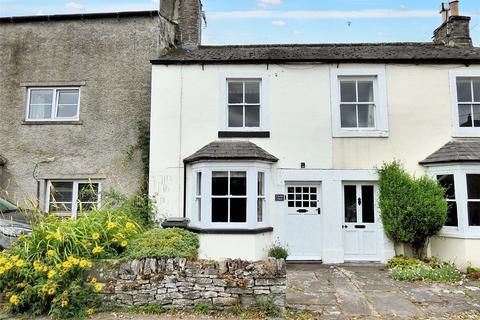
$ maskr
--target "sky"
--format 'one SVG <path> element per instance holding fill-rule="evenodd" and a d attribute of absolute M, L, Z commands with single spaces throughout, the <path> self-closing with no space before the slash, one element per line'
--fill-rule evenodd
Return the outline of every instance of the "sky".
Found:
<path fill-rule="evenodd" d="M 430 41 L 434 30 L 441 22 L 439 11 L 441 0 L 202 0 L 206 17 L 206 24 L 202 32 L 202 44 L 257 44 L 280 43 L 337 43 L 362 42 Z M 154 10 L 158 8 L 158 0 L 0 0 L 0 16 L 7 16 L 101 12 L 111 12 L 141 10 Z M 480 0 L 460 0 L 461 14 L 471 16 L 471 35 L 476 46 L 480 46 Z"/>

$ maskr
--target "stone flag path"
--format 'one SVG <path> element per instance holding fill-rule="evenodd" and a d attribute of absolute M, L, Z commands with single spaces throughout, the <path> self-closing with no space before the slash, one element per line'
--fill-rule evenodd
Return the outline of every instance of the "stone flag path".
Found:
<path fill-rule="evenodd" d="M 401 282 L 393 280 L 388 277 L 388 272 L 380 265 L 365 265 L 359 264 L 330 266 L 318 264 L 289 264 L 287 268 L 287 303 L 290 307 L 321 312 L 321 319 L 447 319 L 462 319 L 453 317 L 455 314 L 466 312 L 473 315 L 472 319 L 480 319 L 480 282 L 469 282 L 463 285 L 431 284 Z"/>

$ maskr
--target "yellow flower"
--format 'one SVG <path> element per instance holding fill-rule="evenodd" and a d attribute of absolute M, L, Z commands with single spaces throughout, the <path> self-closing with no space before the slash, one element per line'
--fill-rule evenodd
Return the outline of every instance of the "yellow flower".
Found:
<path fill-rule="evenodd" d="M 34 270 L 39 271 L 43 270 L 42 269 L 42 265 L 40 261 L 36 260 L 33 264 Z"/>
<path fill-rule="evenodd" d="M 48 294 L 51 295 L 55 294 L 56 289 L 54 288 L 56 287 L 52 287 L 48 289 Z"/>
<path fill-rule="evenodd" d="M 50 257 L 54 256 L 55 252 L 54 250 L 48 250 L 47 252 L 47 256 Z"/>
<path fill-rule="evenodd" d="M 91 282 L 92 284 L 96 284 L 97 282 L 97 281 L 96 277 L 92 277 Z"/>
<path fill-rule="evenodd" d="M 125 240 L 124 239 L 121 243 L 121 247 L 126 247 L 128 244 L 129 243 Z"/>
<path fill-rule="evenodd" d="M 15 262 L 20 258 L 16 255 L 15 255 L 11 257 L 12 262 Z"/>
<path fill-rule="evenodd" d="M 49 286 L 46 285 L 42 286 L 41 292 L 42 291 L 43 292 L 47 292 L 48 291 L 48 287 Z"/>
<path fill-rule="evenodd" d="M 118 239 L 117 238 L 113 238 L 112 241 L 114 243 L 118 242 Z"/>
<path fill-rule="evenodd" d="M 49 279 L 55 276 L 57 272 L 54 270 L 50 270 L 47 275 L 47 276 Z"/>
<path fill-rule="evenodd" d="M 130 230 L 134 230 L 136 227 L 133 223 L 129 222 L 126 223 L 126 228 Z"/>
<path fill-rule="evenodd" d="M 20 259 L 16 261 L 15 264 L 18 268 L 19 266 L 19 268 L 24 266 L 25 265 L 24 260 Z"/>
<path fill-rule="evenodd" d="M 11 269 L 13 266 L 13 264 L 9 262 L 7 262 L 4 267 L 5 267 L 5 271 L 6 269 L 7 271 Z"/>
<path fill-rule="evenodd" d="M 71 262 L 67 261 L 65 261 L 62 263 L 62 267 L 66 269 L 68 269 L 72 267 L 72 266 Z"/>
<path fill-rule="evenodd" d="M 87 311 L 87 315 L 89 315 L 89 316 L 94 314 L 94 309 L 93 308 L 89 308 Z"/>
<path fill-rule="evenodd" d="M 120 232 L 116 234 L 115 237 L 118 238 L 122 239 L 126 237 L 125 236 L 123 233 Z"/>
<path fill-rule="evenodd" d="M 92 239 L 94 240 L 98 240 L 100 238 L 100 234 L 98 232 L 94 232 L 92 235 Z"/>
<path fill-rule="evenodd" d="M 15 305 L 19 305 L 20 301 L 17 295 L 12 295 L 9 300 L 10 302 L 11 303 Z"/>
<path fill-rule="evenodd" d="M 80 261 L 79 259 L 72 256 L 70 256 L 69 255 L 68 260 L 72 265 L 78 265 L 79 261 Z"/>
<path fill-rule="evenodd" d="M 0 257 L 0 265 L 3 265 L 6 261 L 7 260 L 3 257 Z"/>
<path fill-rule="evenodd" d="M 52 238 L 51 234 L 47 234 L 45 238 L 46 240 L 50 240 Z"/>
<path fill-rule="evenodd" d="M 95 283 L 94 287 L 97 292 L 101 291 L 103 287 L 103 285 L 99 283 Z"/>
<path fill-rule="evenodd" d="M 47 272 L 48 271 L 48 267 L 47 266 L 43 266 L 42 270 L 43 272 Z"/>
<path fill-rule="evenodd" d="M 61 303 L 61 307 L 64 307 L 68 305 L 68 301 L 66 300 L 62 300 Z"/>
<path fill-rule="evenodd" d="M 79 266 L 82 268 L 87 268 L 91 267 L 91 262 L 87 260 L 83 259 L 81 259 L 79 263 Z"/>
<path fill-rule="evenodd" d="M 103 247 L 96 246 L 92 249 L 92 253 L 95 254 L 103 252 Z"/>
<path fill-rule="evenodd" d="M 60 232 L 57 228 L 57 230 L 55 234 L 55 239 L 59 241 L 63 238 L 62 237 Z"/>
<path fill-rule="evenodd" d="M 4 267 L 0 267 L 0 275 L 4 273 L 5 272 L 5 268 Z"/>
<path fill-rule="evenodd" d="M 108 230 L 112 229 L 116 227 L 116 223 L 112 222 L 108 222 L 107 227 Z"/>

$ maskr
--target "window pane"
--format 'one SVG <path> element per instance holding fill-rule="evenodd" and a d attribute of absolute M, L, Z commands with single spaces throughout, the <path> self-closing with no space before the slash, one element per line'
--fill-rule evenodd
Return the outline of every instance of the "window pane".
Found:
<path fill-rule="evenodd" d="M 199 199 L 196 199 L 197 206 L 196 206 L 198 218 L 198 221 L 202 221 L 201 216 L 202 218 L 201 209 L 201 198 L 197 198 Z"/>
<path fill-rule="evenodd" d="M 344 128 L 353 128 L 357 127 L 356 110 L 356 105 L 341 105 L 341 127 Z"/>
<path fill-rule="evenodd" d="M 77 115 L 77 109 L 78 111 L 77 105 L 61 105 L 59 104 L 57 108 L 57 117 L 63 118 L 67 118 L 76 117 Z"/>
<path fill-rule="evenodd" d="M 264 172 L 258 172 L 257 177 L 257 192 L 258 196 L 263 196 L 264 194 Z"/>
<path fill-rule="evenodd" d="M 468 202 L 468 210 L 469 226 L 480 226 L 480 202 Z"/>
<path fill-rule="evenodd" d="M 230 194 L 233 195 L 246 195 L 246 172 L 232 172 L 234 171 L 230 172 Z"/>
<path fill-rule="evenodd" d="M 468 199 L 476 199 L 480 200 L 480 174 L 467 174 L 467 189 Z"/>
<path fill-rule="evenodd" d="M 229 113 L 228 126 L 231 127 L 243 127 L 243 106 L 229 106 Z"/>
<path fill-rule="evenodd" d="M 72 210 L 72 203 L 70 202 L 67 203 L 51 202 L 49 208 L 49 212 L 71 212 Z"/>
<path fill-rule="evenodd" d="M 228 193 L 228 172 L 221 172 L 215 171 L 217 172 L 212 172 L 212 195 L 227 195 Z"/>
<path fill-rule="evenodd" d="M 97 205 L 96 203 L 85 203 L 79 202 L 77 206 L 77 213 L 83 212 L 87 212 L 91 211 L 95 209 Z"/>
<path fill-rule="evenodd" d="M 365 223 L 374 223 L 375 221 L 374 210 L 374 187 L 372 186 L 361 186 L 362 194 L 362 222 Z"/>
<path fill-rule="evenodd" d="M 341 81 L 340 85 L 341 97 L 341 102 L 357 102 L 356 93 L 356 82 L 354 81 Z"/>
<path fill-rule="evenodd" d="M 248 127 L 259 127 L 260 125 L 260 106 L 247 106 L 249 107 L 245 107 L 245 126 Z"/>
<path fill-rule="evenodd" d="M 375 113 L 374 115 L 375 110 L 375 106 L 373 105 L 358 105 L 358 126 L 361 127 L 365 128 L 366 127 L 371 128 L 375 127 Z"/>
<path fill-rule="evenodd" d="M 231 199 L 230 200 L 230 222 L 246 222 L 246 205 L 247 199 L 245 198 L 233 198 Z"/>
<path fill-rule="evenodd" d="M 78 90 L 62 90 L 58 92 L 58 104 L 75 104 L 75 106 L 78 102 Z"/>
<path fill-rule="evenodd" d="M 459 105 L 459 123 L 460 127 L 472 127 L 472 122 L 471 105 Z"/>
<path fill-rule="evenodd" d="M 457 79 L 457 94 L 458 102 L 472 102 L 471 81 L 467 79 Z"/>
<path fill-rule="evenodd" d="M 53 202 L 72 202 L 72 198 L 73 182 L 52 182 L 51 184 L 50 197 L 50 201 Z"/>
<path fill-rule="evenodd" d="M 212 222 L 228 222 L 228 199 L 226 198 L 212 198 Z"/>
<path fill-rule="evenodd" d="M 52 100 L 53 90 L 49 89 L 45 90 L 46 89 L 32 89 L 30 92 L 30 104 L 52 104 Z"/>
<path fill-rule="evenodd" d="M 78 201 L 83 202 L 97 202 L 98 200 L 98 184 L 96 183 L 79 183 L 78 186 Z"/>
<path fill-rule="evenodd" d="M 258 82 L 246 82 L 245 85 L 245 97 L 246 103 L 260 103 L 260 83 Z"/>
<path fill-rule="evenodd" d="M 228 82 L 228 102 L 231 103 L 243 103 L 243 82 Z"/>
<path fill-rule="evenodd" d="M 450 201 L 448 202 L 448 206 L 447 219 L 445 225 L 448 226 L 452 226 L 457 227 L 458 225 L 457 207 L 456 202 L 452 201 Z"/>
<path fill-rule="evenodd" d="M 445 194 L 447 199 L 455 199 L 455 192 L 454 179 L 454 175 L 450 174 L 451 175 L 441 175 L 437 176 L 437 179 L 439 183 L 445 190 Z"/>
<path fill-rule="evenodd" d="M 474 104 L 473 107 L 473 119 L 474 127 L 480 127 L 480 104 Z"/>
<path fill-rule="evenodd" d="M 473 78 L 473 82 L 474 100 L 476 102 L 480 102 L 480 78 L 475 78 L 474 80 Z"/>
<path fill-rule="evenodd" d="M 48 119 L 52 117 L 52 105 L 46 104 L 42 105 L 30 105 L 28 118 L 31 119 Z"/>
<path fill-rule="evenodd" d="M 264 200 L 265 199 L 259 198 L 257 200 L 257 222 L 263 222 L 263 208 Z"/>
<path fill-rule="evenodd" d="M 373 90 L 373 82 L 371 81 L 359 81 L 358 84 L 358 102 L 372 102 L 374 101 Z"/>
<path fill-rule="evenodd" d="M 357 222 L 357 218 L 356 191 L 356 186 L 349 185 L 345 185 L 347 186 L 344 186 L 344 201 L 345 213 L 344 211 L 345 218 L 345 222 Z"/>
<path fill-rule="evenodd" d="M 202 174 L 201 172 L 197 172 L 196 183 L 196 195 L 199 196 L 201 195 L 201 186 Z"/>

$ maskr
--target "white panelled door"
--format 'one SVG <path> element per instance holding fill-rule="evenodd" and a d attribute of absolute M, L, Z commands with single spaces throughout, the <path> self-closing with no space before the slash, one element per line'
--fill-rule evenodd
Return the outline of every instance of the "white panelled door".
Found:
<path fill-rule="evenodd" d="M 342 227 L 343 229 L 343 237 L 344 257 L 345 261 L 380 261 L 379 254 L 381 249 L 380 238 L 379 221 L 376 202 L 376 186 L 373 184 L 359 183 L 343 183 L 343 210 L 344 218 Z"/>
<path fill-rule="evenodd" d="M 301 184 L 287 184 L 286 189 L 286 198 L 287 228 L 287 243 L 289 251 L 289 260 L 321 260 L 321 234 L 320 229 L 321 217 L 320 184 Z"/>

